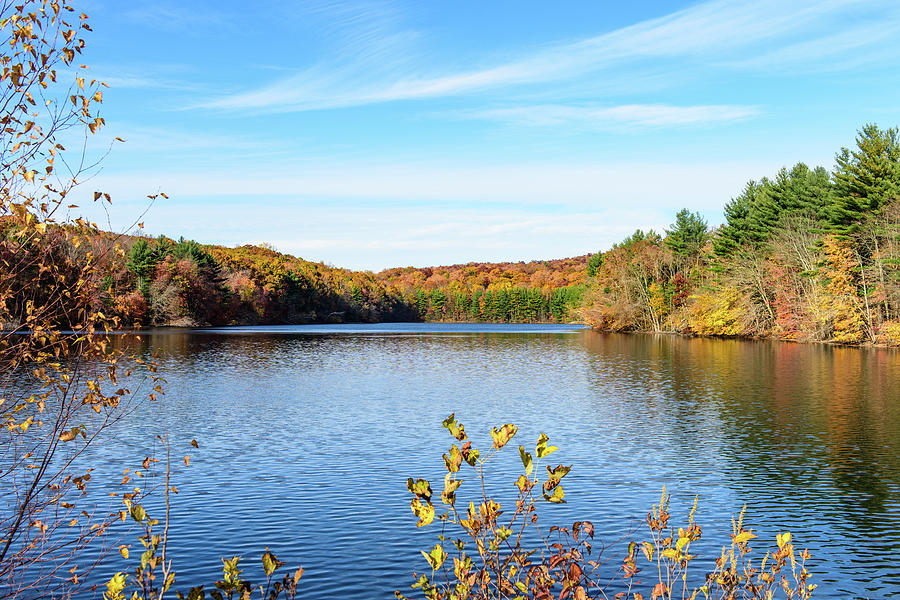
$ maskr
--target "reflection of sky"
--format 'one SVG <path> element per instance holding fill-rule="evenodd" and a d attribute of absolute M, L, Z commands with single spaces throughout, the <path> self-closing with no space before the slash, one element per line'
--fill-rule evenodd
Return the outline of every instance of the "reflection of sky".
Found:
<path fill-rule="evenodd" d="M 190 469 L 177 474 L 172 554 L 183 559 L 179 581 L 214 580 L 220 555 L 257 555 L 267 544 L 290 562 L 303 561 L 306 596 L 385 597 L 409 584 L 411 570 L 422 566 L 416 549 L 433 544 L 436 531 L 416 530 L 408 508 L 407 477 L 427 477 L 437 488 L 444 468 L 440 456 L 453 441 L 438 424 L 453 411 L 479 447 L 489 446 L 489 428 L 511 421 L 521 427 L 509 450 L 499 455 L 490 485 L 504 496 L 520 467 L 515 446 L 530 446 L 543 430 L 560 449 L 549 462 L 575 465 L 564 483 L 568 504 L 547 511 L 554 524 L 585 518 L 594 521 L 600 540 L 610 543 L 641 522 L 665 483 L 673 494 L 676 519 L 684 517 L 694 495 L 699 493 L 704 539 L 697 549 L 713 555 L 727 538 L 730 517 L 747 504 L 747 522 L 768 542 L 779 531 L 792 530 L 798 546 L 812 548 L 817 597 L 886 596 L 900 588 L 891 556 L 900 548 L 897 495 L 900 490 L 900 385 L 898 352 L 789 344 L 555 332 L 560 328 L 536 326 L 531 333 L 460 332 L 465 326 L 430 325 L 454 333 L 439 335 L 302 335 L 172 331 L 144 336 L 147 346 L 160 350 L 166 393 L 163 401 L 144 407 L 131 426 L 117 431 L 117 442 L 99 449 L 111 468 L 127 456 L 139 462 L 156 431 L 168 431 L 180 457 L 192 437 L 201 442 Z M 334 583 L 334 568 L 354 555 L 353 577 Z M 465 502 L 475 480 L 464 469 L 460 498 Z"/>

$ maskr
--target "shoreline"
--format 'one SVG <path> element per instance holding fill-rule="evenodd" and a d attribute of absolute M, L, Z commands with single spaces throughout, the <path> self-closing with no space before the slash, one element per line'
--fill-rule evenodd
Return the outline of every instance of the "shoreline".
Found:
<path fill-rule="evenodd" d="M 686 333 L 677 331 L 622 330 L 604 329 L 587 323 L 586 325 L 594 332 L 599 333 L 633 335 L 658 335 L 678 337 L 690 339 L 711 339 L 745 341 L 780 342 L 805 345 L 810 344 L 824 345 L 834 347 L 859 348 L 870 348 L 890 350 L 900 350 L 900 344 L 889 344 L 874 342 L 850 343 L 835 342 L 830 340 L 801 340 L 782 338 L 771 336 L 725 335 Z"/>

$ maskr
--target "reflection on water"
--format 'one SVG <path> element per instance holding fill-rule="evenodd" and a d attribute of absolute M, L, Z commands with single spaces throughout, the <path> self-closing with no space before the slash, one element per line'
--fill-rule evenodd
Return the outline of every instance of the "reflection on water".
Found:
<path fill-rule="evenodd" d="M 578 518 L 594 520 L 598 534 L 611 542 L 639 523 L 665 483 L 685 510 L 699 493 L 705 549 L 714 554 L 730 529 L 729 517 L 747 504 L 747 519 L 766 540 L 787 529 L 814 551 L 813 569 L 819 598 L 887 597 L 900 592 L 900 573 L 893 564 L 900 544 L 900 352 L 777 343 L 614 335 L 554 326 L 410 325 L 269 328 L 262 330 L 163 331 L 142 336 L 143 351 L 159 350 L 167 383 L 165 401 L 143 407 L 131 427 L 118 430 L 115 442 L 100 449 L 112 473 L 126 460 L 140 460 L 155 434 L 165 430 L 182 446 L 195 437 L 202 445 L 189 470 L 179 476 L 172 533 L 180 587 L 218 578 L 222 555 L 258 556 L 267 545 L 290 563 L 304 562 L 303 597 L 390 598 L 394 589 L 408 590 L 411 570 L 425 567 L 417 550 L 433 540 L 435 532 L 416 530 L 404 482 L 408 476 L 442 477 L 441 457 L 451 442 L 439 422 L 453 411 L 481 446 L 489 445 L 488 429 L 507 421 L 521 426 L 515 445 L 528 445 L 544 430 L 561 449 L 558 461 L 575 464 L 567 490 L 569 504 L 549 510 L 560 523 Z M 515 451 L 497 465 L 501 475 L 516 469 Z"/>

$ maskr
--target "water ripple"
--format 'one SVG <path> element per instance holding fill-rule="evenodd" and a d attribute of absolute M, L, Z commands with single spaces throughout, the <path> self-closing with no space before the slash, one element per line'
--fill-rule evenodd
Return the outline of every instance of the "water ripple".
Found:
<path fill-rule="evenodd" d="M 417 549 L 432 545 L 438 532 L 417 530 L 407 504 L 406 477 L 442 478 L 442 455 L 452 441 L 438 424 L 453 411 L 480 445 L 489 446 L 488 429 L 504 422 L 517 422 L 525 446 L 543 430 L 562 448 L 553 461 L 575 465 L 567 486 L 568 505 L 550 508 L 549 517 L 563 523 L 582 518 L 594 521 L 599 539 L 612 543 L 639 525 L 666 483 L 683 518 L 697 493 L 705 536 L 699 549 L 715 554 L 730 532 L 730 517 L 746 506 L 746 519 L 763 539 L 774 540 L 775 533 L 791 529 L 798 544 L 813 550 L 812 570 L 818 598 L 887 597 L 900 593 L 900 571 L 893 560 L 900 548 L 900 360 L 898 352 L 769 343 L 598 334 L 573 328 L 415 325 L 361 326 L 158 332 L 144 336 L 144 351 L 161 350 L 167 392 L 163 402 L 142 406 L 133 426 L 116 431 L 113 441 L 97 449 L 112 476 L 150 452 L 153 436 L 163 430 L 182 447 L 193 437 L 202 443 L 189 469 L 177 475 L 171 554 L 177 564 L 179 589 L 220 578 L 222 556 L 243 555 L 256 575 L 259 554 L 268 546 L 289 564 L 304 563 L 303 598 L 391 598 L 394 589 L 408 590 L 412 571 L 426 567 Z M 492 485 L 508 484 L 519 466 L 515 451 L 499 456 Z M 620 547 L 607 550 L 618 564 Z M 125 562 L 117 559 L 110 571 L 124 569 Z M 459 493 L 474 487 L 470 477 Z"/>

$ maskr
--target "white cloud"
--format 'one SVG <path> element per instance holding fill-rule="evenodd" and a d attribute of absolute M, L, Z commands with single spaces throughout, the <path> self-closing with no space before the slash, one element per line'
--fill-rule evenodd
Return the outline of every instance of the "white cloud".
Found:
<path fill-rule="evenodd" d="M 590 106 L 538 105 L 470 111 L 455 113 L 464 118 L 499 120 L 519 125 L 542 126 L 572 126 L 581 129 L 611 129 L 641 127 L 649 128 L 703 124 L 708 123 L 742 121 L 759 114 L 759 109 L 751 106 L 718 105 L 676 106 L 661 104 L 630 104 L 617 106 Z"/>
<path fill-rule="evenodd" d="M 630 67 L 616 77 L 642 77 L 641 69 L 634 66 L 644 60 L 694 60 L 709 64 L 725 64 L 735 51 L 746 57 L 745 67 L 750 67 L 755 56 L 780 53 L 779 62 L 802 63 L 810 60 L 808 49 L 830 38 L 838 27 L 846 40 L 859 39 L 866 48 L 879 41 L 865 35 L 873 26 L 894 27 L 900 20 L 896 3 L 885 0 L 797 0 L 787 3 L 777 0 L 713 0 L 661 17 L 586 39 L 555 44 L 522 57 L 483 68 L 436 74 L 417 64 L 411 55 L 409 33 L 391 31 L 387 26 L 368 30 L 362 43 L 353 42 L 339 56 L 262 87 L 204 102 L 199 106 L 229 110 L 298 111 L 353 106 L 383 102 L 458 95 L 504 86 L 557 81 Z"/>
<path fill-rule="evenodd" d="M 99 175 L 94 184 L 120 198 L 134 197 L 136 191 L 161 189 L 174 198 L 215 198 L 224 201 L 267 196 L 322 203 L 352 201 L 354 206 L 398 201 L 405 205 L 476 202 L 568 206 L 612 206 L 622 203 L 645 206 L 688 205 L 699 208 L 717 208 L 742 188 L 748 177 L 774 172 L 781 166 L 774 157 L 771 163 L 757 164 L 721 162 L 656 164 L 652 163 L 554 164 L 540 163 L 504 165 L 428 164 L 376 165 L 351 162 L 313 169 L 299 167 L 293 171 L 284 164 L 272 171 L 246 170 L 235 165 L 227 169 L 210 168 L 188 172 L 133 171 Z"/>
<path fill-rule="evenodd" d="M 900 20 L 886 20 L 856 27 L 814 39 L 795 43 L 748 58 L 730 61 L 726 64 L 735 67 L 761 69 L 790 69 L 793 73 L 798 70 L 817 71 L 827 71 L 848 69 L 869 61 L 895 59 L 900 52 L 900 48 L 884 44 L 900 35 Z"/>
<path fill-rule="evenodd" d="M 351 214 L 345 206 L 336 207 L 327 202 L 305 202 L 290 198 L 272 199 L 259 203 L 250 211 L 244 202 L 211 203 L 172 196 L 169 200 L 160 198 L 150 211 L 139 219 L 146 222 L 145 232 L 154 235 L 185 236 L 205 243 L 234 244 L 269 242 L 280 250 L 311 260 L 326 262 L 349 268 L 379 270 L 383 268 L 413 264 L 421 266 L 479 261 L 535 260 L 582 255 L 610 246 L 630 234 L 636 227 L 660 229 L 672 220 L 672 211 L 662 207 L 644 207 L 640 208 L 587 206 L 575 211 L 536 211 L 527 205 L 517 208 L 482 206 L 458 207 L 452 206 L 412 205 L 400 210 L 386 210 L 380 205 L 355 205 Z M 112 217 L 134 211 L 128 204 L 114 203 Z M 110 226 L 117 231 L 114 219 Z"/>
<path fill-rule="evenodd" d="M 236 25 L 233 20 L 228 18 L 211 3 L 201 7 L 197 0 L 192 3 L 177 3 L 164 0 L 146 0 L 138 6 L 127 10 L 122 14 L 124 18 L 156 29 L 181 30 L 191 30 L 194 34 L 199 29 L 227 28 L 234 29 Z"/>

